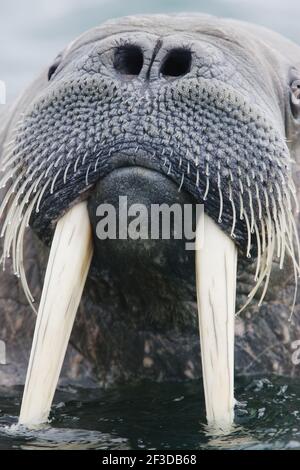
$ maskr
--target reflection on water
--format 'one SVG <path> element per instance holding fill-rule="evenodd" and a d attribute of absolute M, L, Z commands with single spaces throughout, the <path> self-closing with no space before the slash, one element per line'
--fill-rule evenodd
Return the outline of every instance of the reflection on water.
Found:
<path fill-rule="evenodd" d="M 202 385 L 199 381 L 186 384 L 154 384 L 148 383 L 132 386 L 121 387 L 106 391 L 68 388 L 61 390 L 57 393 L 51 417 L 51 423 L 39 429 L 28 431 L 16 425 L 22 390 L 17 388 L 0 390 L 0 449 L 14 448 L 25 449 L 193 449 L 300 449 L 300 383 L 294 380 L 275 377 L 264 378 L 238 378 L 236 382 L 236 396 L 239 401 L 236 410 L 236 424 L 231 433 L 221 435 L 209 429 L 204 423 Z"/>

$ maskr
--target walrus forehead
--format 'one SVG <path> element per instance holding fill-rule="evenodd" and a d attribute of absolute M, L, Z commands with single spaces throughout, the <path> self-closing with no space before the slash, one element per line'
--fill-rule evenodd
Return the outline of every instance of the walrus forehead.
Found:
<path fill-rule="evenodd" d="M 107 21 L 97 27 L 95 27 L 82 34 L 69 45 L 66 50 L 70 51 L 82 45 L 97 41 L 114 34 L 142 31 L 146 33 L 154 34 L 160 37 L 169 35 L 175 33 L 183 33 L 195 38 L 204 35 L 213 37 L 250 50 L 252 45 L 252 41 L 255 41 L 258 48 L 261 42 L 270 43 L 276 43 L 276 49 L 278 42 L 289 42 L 288 46 L 293 48 L 294 44 L 277 34 L 262 27 L 252 25 L 249 23 L 197 13 L 198 14 L 145 15 L 127 16 Z M 252 50 L 252 54 L 257 52 Z"/>

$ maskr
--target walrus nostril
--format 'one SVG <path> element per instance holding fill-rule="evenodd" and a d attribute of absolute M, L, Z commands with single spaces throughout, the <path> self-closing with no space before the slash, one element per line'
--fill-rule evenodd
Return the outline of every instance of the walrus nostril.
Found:
<path fill-rule="evenodd" d="M 169 51 L 162 65 L 160 70 L 161 74 L 167 77 L 175 77 L 182 76 L 186 74 L 190 71 L 191 67 L 191 59 L 192 61 L 191 51 L 184 49 L 174 49 Z"/>
<path fill-rule="evenodd" d="M 116 49 L 114 57 L 114 67 L 120 74 L 127 75 L 139 75 L 140 72 L 143 66 L 143 53 L 139 46 L 131 45 L 124 45 L 126 46 L 121 46 Z"/>

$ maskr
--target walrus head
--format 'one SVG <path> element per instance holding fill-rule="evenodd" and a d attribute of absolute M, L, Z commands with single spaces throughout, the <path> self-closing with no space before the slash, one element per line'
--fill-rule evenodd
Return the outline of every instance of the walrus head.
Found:
<path fill-rule="evenodd" d="M 2 205 L 3 264 L 11 252 L 15 273 L 20 275 L 27 297 L 31 299 L 24 272 L 21 254 L 25 227 L 27 222 L 45 243 L 50 243 L 57 220 L 79 201 L 88 200 L 90 220 L 96 232 L 96 207 L 102 202 L 116 203 L 118 195 L 126 194 L 131 202 L 156 203 L 205 203 L 205 211 L 234 242 L 239 252 L 239 264 L 244 267 L 256 263 L 247 304 L 260 289 L 259 304 L 265 296 L 274 262 L 282 269 L 289 256 L 297 279 L 299 271 L 299 253 L 297 231 L 294 215 L 297 201 L 292 175 L 299 140 L 300 86 L 299 47 L 269 31 L 246 24 L 200 15 L 128 17 L 109 22 L 84 34 L 68 46 L 25 94 L 12 112 L 5 131 L 2 162 L 4 174 L 0 183 L 7 189 Z M 176 308 L 167 314 L 170 297 L 193 300 L 194 256 L 184 252 L 182 241 L 155 243 L 124 241 L 120 244 L 109 241 L 101 242 L 94 236 L 95 252 L 91 277 L 93 295 L 87 290 L 88 303 L 95 309 L 98 301 L 94 286 L 105 278 L 106 288 L 117 285 L 122 292 L 124 303 L 133 305 L 132 318 L 126 320 L 129 326 L 133 320 L 140 326 L 146 320 L 141 311 L 151 312 L 150 321 L 165 332 L 171 317 L 176 317 Z"/>

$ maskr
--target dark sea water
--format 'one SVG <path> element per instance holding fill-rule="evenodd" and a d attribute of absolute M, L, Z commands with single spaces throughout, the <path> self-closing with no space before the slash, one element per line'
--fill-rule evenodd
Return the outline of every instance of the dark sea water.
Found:
<path fill-rule="evenodd" d="M 144 384 L 105 391 L 68 388 L 57 392 L 50 423 L 39 430 L 27 431 L 16 426 L 22 392 L 21 388 L 0 389 L 0 449 L 215 449 L 300 449 L 300 380 L 274 377 L 240 378 L 236 380 L 236 397 L 239 401 L 236 410 L 236 425 L 231 434 L 217 435 L 206 427 L 201 383 L 197 382 L 186 384 Z M 0 79 L 6 82 L 9 103 L 43 67 L 50 63 L 57 53 L 69 41 L 82 32 L 108 18 L 137 13 L 189 11 L 199 11 L 251 21 L 270 27 L 300 43 L 300 4 L 298 0 L 275 1 L 246 0 L 80 0 L 1 0 L 0 29 Z"/>
<path fill-rule="evenodd" d="M 133 386 L 120 387 L 109 391 L 82 389 L 62 389 L 57 392 L 49 424 L 38 430 L 28 431 L 16 426 L 22 390 L 18 388 L 0 390 L 0 449 L 119 449 L 123 450 L 136 449 L 182 449 L 190 450 L 199 449 L 300 449 L 300 384 L 296 380 L 274 377 L 237 378 L 235 396 L 239 401 L 236 408 L 236 425 L 230 434 L 217 434 L 206 427 L 205 422 L 202 384 L 198 381 L 185 384 L 172 383 L 162 384 L 147 383 Z"/>

